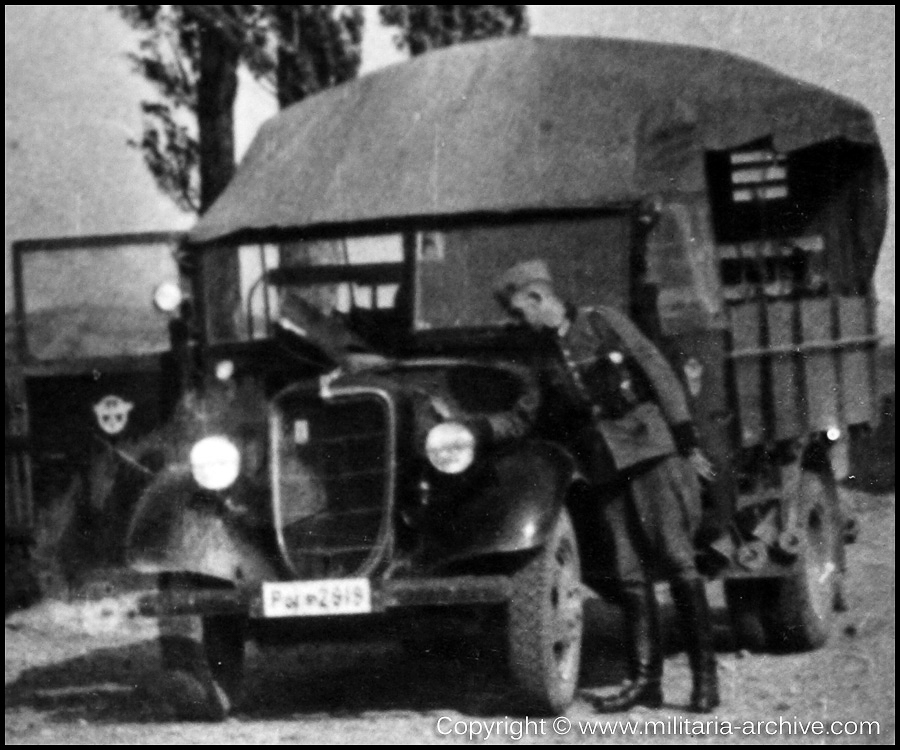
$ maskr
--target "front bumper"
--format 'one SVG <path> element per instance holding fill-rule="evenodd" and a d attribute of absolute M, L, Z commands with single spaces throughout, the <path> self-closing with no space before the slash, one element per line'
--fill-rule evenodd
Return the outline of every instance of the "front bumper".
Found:
<path fill-rule="evenodd" d="M 438 578 L 378 580 L 371 581 L 371 614 L 380 614 L 408 608 L 423 607 L 502 604 L 509 601 L 511 593 L 510 579 L 505 576 L 463 576 Z M 151 617 L 191 615 L 242 615 L 255 619 L 264 619 L 262 586 L 244 589 L 181 589 L 149 593 L 141 597 L 138 604 L 138 614 Z"/>

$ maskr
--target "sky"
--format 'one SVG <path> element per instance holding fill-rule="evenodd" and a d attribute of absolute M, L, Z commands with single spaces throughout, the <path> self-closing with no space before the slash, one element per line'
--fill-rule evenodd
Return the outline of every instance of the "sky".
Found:
<path fill-rule="evenodd" d="M 5 6 L 6 66 L 6 242 L 26 237 L 185 228 L 191 221 L 158 194 L 137 153 L 126 143 L 140 133 L 139 101 L 149 93 L 131 69 L 126 56 L 135 40 L 123 22 L 105 6 L 9 6 Z M 530 5 L 531 33 L 538 35 L 596 35 L 693 44 L 735 52 L 862 102 L 876 117 L 893 183 L 895 159 L 895 6 L 796 5 L 792 6 L 694 6 Z M 236 111 L 238 149 L 243 152 L 261 122 L 275 112 L 271 94 L 245 75 Z M 368 21 L 363 51 L 363 74 L 404 59 L 392 43 L 392 32 L 377 24 L 377 6 L 365 6 Z M 881 330 L 894 337 L 894 211 L 892 202 L 890 225 L 877 276 Z M 6 309 L 11 301 L 7 280 Z"/>

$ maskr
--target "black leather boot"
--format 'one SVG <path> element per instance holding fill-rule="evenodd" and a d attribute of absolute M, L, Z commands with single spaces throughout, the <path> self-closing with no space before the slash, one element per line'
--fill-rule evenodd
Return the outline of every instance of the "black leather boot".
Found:
<path fill-rule="evenodd" d="M 715 655 L 712 623 L 704 581 L 700 577 L 696 578 L 674 580 L 671 584 L 672 597 L 681 623 L 693 676 L 693 686 L 689 709 L 694 712 L 707 713 L 720 704 L 716 656 Z"/>
<path fill-rule="evenodd" d="M 609 696 L 592 696 L 591 701 L 598 712 L 617 712 L 626 710 L 637 704 L 655 708 L 661 707 L 663 701 L 661 685 L 663 668 L 658 607 L 651 584 L 624 585 L 622 595 L 627 632 L 632 652 L 632 677 L 623 684 L 618 692 Z"/>

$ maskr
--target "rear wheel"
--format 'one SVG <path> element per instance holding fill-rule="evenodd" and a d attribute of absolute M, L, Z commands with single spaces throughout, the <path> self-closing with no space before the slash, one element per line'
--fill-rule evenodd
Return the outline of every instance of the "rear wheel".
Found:
<path fill-rule="evenodd" d="M 780 578 L 755 579 L 751 578 L 725 580 L 724 591 L 737 647 L 752 650 L 800 651 L 818 648 L 826 642 L 832 626 L 835 610 L 844 608 L 842 581 L 844 562 L 844 526 L 836 484 L 827 466 L 815 469 L 804 469 L 798 473 L 793 489 L 787 493 L 789 520 L 788 525 L 796 534 L 796 548 L 798 557 L 790 574 Z"/>
<path fill-rule="evenodd" d="M 822 646 L 827 640 L 834 617 L 835 604 L 840 597 L 840 585 L 843 541 L 837 492 L 833 478 L 828 473 L 808 470 L 802 473 L 797 497 L 798 511 L 796 527 L 800 543 L 800 557 L 792 574 L 775 582 L 775 595 L 767 612 L 767 628 L 771 647 L 782 650 L 809 650 Z"/>
<path fill-rule="evenodd" d="M 583 623 L 583 606 L 581 592 L 581 573 L 578 547 L 573 527 L 567 511 L 563 510 L 545 544 L 512 576 L 513 594 L 509 605 L 508 634 L 509 664 L 512 676 L 524 699 L 528 713 L 558 714 L 564 712 L 573 699 L 579 673 Z"/>

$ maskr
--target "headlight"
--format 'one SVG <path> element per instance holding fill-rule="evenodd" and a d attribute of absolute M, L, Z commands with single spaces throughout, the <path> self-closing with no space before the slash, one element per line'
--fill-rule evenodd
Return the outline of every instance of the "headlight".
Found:
<path fill-rule="evenodd" d="M 224 382 L 229 380 L 233 375 L 235 370 L 234 361 L 225 359 L 227 360 L 222 360 L 216 363 L 215 368 L 215 375 L 218 380 Z"/>
<path fill-rule="evenodd" d="M 160 312 L 171 313 L 175 312 L 183 300 L 183 296 L 180 288 L 178 284 L 170 281 L 162 283 L 156 287 L 153 293 L 153 304 Z"/>
<path fill-rule="evenodd" d="M 240 453 L 237 447 L 227 438 L 220 436 L 211 436 L 201 440 L 194 445 L 190 453 L 190 461 L 192 473 L 198 484 L 205 489 L 217 491 L 226 489 L 234 483 L 240 473 Z"/>
<path fill-rule="evenodd" d="M 433 427 L 426 437 L 425 448 L 429 461 L 438 471 L 448 474 L 458 474 L 466 470 L 474 462 L 476 438 L 470 429 L 457 422 L 446 422 Z"/>

